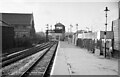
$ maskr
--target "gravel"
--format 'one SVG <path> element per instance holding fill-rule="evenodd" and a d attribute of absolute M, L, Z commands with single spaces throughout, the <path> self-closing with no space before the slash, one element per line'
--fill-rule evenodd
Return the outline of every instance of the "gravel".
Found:
<path fill-rule="evenodd" d="M 30 75 L 39 75 L 37 74 L 41 75 L 45 72 L 46 68 L 48 65 L 53 55 L 56 45 L 54 45 L 50 50 L 42 59 L 42 60 L 39 61 L 39 62 L 33 69 L 29 74 Z"/>
<path fill-rule="evenodd" d="M 41 52 L 39 52 L 30 56 L 29 56 L 25 58 L 10 65 L 0 69 L 0 72 L 2 69 L 2 76 L 5 77 L 11 75 L 17 75 L 17 73 L 22 73 L 19 71 L 23 70 L 23 68 L 27 66 L 37 57 L 42 54 L 42 50 Z M 43 51 L 44 51 L 44 50 L 43 49 Z"/>

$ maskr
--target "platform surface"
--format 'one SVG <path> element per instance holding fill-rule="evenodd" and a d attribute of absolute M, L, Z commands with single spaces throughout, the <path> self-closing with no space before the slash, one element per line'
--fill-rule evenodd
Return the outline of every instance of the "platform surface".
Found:
<path fill-rule="evenodd" d="M 55 59 L 51 73 L 51 75 L 118 75 L 118 60 L 116 59 L 107 59 L 102 56 L 100 56 L 93 54 L 89 52 L 85 49 L 81 49 L 80 47 L 76 47 L 76 46 L 67 42 L 64 42 L 60 41 L 58 47 Z"/>

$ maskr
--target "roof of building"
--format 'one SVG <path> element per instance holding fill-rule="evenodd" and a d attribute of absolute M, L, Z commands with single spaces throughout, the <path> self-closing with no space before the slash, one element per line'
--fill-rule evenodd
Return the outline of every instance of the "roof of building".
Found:
<path fill-rule="evenodd" d="M 56 23 L 55 26 L 65 26 L 63 24 L 59 22 L 60 23 Z"/>
<path fill-rule="evenodd" d="M 9 24 L 31 24 L 31 22 L 33 19 L 33 14 L 29 14 L 21 13 L 2 13 L 2 21 L 3 21 Z"/>

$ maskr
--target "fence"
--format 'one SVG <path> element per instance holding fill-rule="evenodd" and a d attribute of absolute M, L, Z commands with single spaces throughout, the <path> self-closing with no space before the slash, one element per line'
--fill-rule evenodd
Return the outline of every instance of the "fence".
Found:
<path fill-rule="evenodd" d="M 102 48 L 102 41 L 100 40 L 86 39 L 82 39 L 78 38 L 77 41 L 77 46 L 78 46 L 82 48 L 86 48 L 87 50 L 92 52 L 93 54 L 95 52 L 95 48 L 99 49 L 101 52 L 102 53 L 103 53 Z"/>

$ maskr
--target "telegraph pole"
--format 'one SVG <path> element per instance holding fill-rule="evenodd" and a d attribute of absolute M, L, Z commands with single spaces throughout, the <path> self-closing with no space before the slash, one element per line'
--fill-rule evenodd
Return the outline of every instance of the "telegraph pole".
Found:
<path fill-rule="evenodd" d="M 50 26 L 51 28 L 51 32 L 52 30 L 52 25 Z"/>
<path fill-rule="evenodd" d="M 76 24 L 76 28 L 77 36 L 78 38 L 78 24 Z"/>
<path fill-rule="evenodd" d="M 72 27 L 73 27 L 70 23 L 70 31 L 72 34 Z"/>
<path fill-rule="evenodd" d="M 46 33 L 46 43 L 48 40 L 48 33 L 49 25 L 47 23 L 46 28 L 47 28 Z"/>

